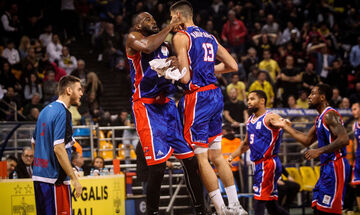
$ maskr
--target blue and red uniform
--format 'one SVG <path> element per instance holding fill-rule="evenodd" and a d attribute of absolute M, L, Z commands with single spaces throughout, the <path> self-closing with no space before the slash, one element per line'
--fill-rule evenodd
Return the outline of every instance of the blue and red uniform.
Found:
<path fill-rule="evenodd" d="M 279 150 L 283 130 L 279 128 L 272 128 L 266 124 L 265 119 L 266 116 L 272 112 L 267 112 L 260 116 L 256 120 L 254 114 L 250 116 L 247 125 L 247 132 L 250 149 L 250 158 L 255 164 L 254 181 L 253 186 L 254 194 L 254 198 L 258 200 L 263 200 L 267 201 L 272 200 L 277 200 L 278 197 L 277 192 L 277 182 L 281 174 L 282 169 L 280 160 L 277 155 Z"/>
<path fill-rule="evenodd" d="M 56 214 L 71 214 L 71 203 L 70 180 L 59 163 L 54 151 L 54 147 L 55 145 L 64 143 L 68 156 L 70 162 L 72 149 L 71 148 L 74 142 L 74 138 L 72 136 L 72 125 L 71 114 L 62 101 L 58 100 L 49 104 L 41 111 L 38 119 L 32 141 L 35 146 L 33 169 L 33 174 L 32 178 L 34 182 L 35 197 L 37 214 L 55 215 Z"/>
<path fill-rule="evenodd" d="M 348 181 L 350 167 L 348 161 L 345 156 L 346 156 L 346 147 L 344 147 L 335 152 L 326 153 L 320 154 L 320 160 L 321 164 L 320 175 L 319 179 L 313 191 L 313 196 L 312 207 L 316 207 L 317 210 L 323 211 L 329 213 L 342 214 L 342 202 L 344 197 L 345 189 L 344 190 L 345 182 Z M 334 139 L 334 138 L 325 122 L 325 115 L 330 111 L 334 111 L 341 117 L 339 113 L 334 109 L 328 106 L 316 119 L 315 123 L 317 139 L 318 139 L 318 147 L 320 148 L 330 144 Z"/>
<path fill-rule="evenodd" d="M 191 146 L 186 143 L 182 134 L 183 129 L 175 103 L 171 98 L 167 97 L 176 92 L 176 87 L 168 80 L 163 77 L 158 77 L 157 72 L 151 69 L 149 62 L 154 59 L 169 58 L 169 49 L 164 42 L 157 50 L 149 54 L 138 52 L 132 56 L 127 56 L 129 61 L 133 95 L 132 98 L 132 108 L 135 120 L 136 127 L 143 149 L 146 161 L 148 165 L 153 165 L 165 162 L 173 153 L 177 158 L 182 159 L 194 156 Z"/>
<path fill-rule="evenodd" d="M 357 144 L 357 149 L 355 153 L 355 160 L 353 169 L 352 173 L 352 177 L 351 184 L 356 185 L 360 185 L 360 146 L 359 148 L 360 140 L 360 126 L 358 121 L 356 121 L 353 126 L 354 136 L 356 140 Z"/>
<path fill-rule="evenodd" d="M 189 43 L 188 58 L 191 78 L 188 84 L 185 86 L 186 92 L 185 96 L 181 99 L 178 106 L 181 118 L 184 124 L 184 139 L 190 144 L 195 144 L 204 147 L 208 147 L 208 143 L 211 143 L 217 136 L 221 135 L 222 129 L 221 125 L 222 121 L 223 100 L 223 96 L 220 89 L 213 84 L 217 81 L 214 72 L 215 60 L 218 47 L 218 44 L 214 36 L 208 33 L 202 29 L 196 26 L 189 26 L 186 31 L 179 31 L 189 37 Z"/>

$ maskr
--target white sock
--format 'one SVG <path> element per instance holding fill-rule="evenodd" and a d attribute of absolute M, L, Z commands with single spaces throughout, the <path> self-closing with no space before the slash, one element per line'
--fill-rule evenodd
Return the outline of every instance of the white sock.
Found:
<path fill-rule="evenodd" d="M 217 213 L 220 214 L 221 214 L 221 207 L 225 204 L 223 200 L 222 196 L 219 189 L 216 189 L 218 190 L 213 191 L 208 194 L 211 200 L 215 207 Z"/>
<path fill-rule="evenodd" d="M 225 186 L 225 190 L 228 197 L 229 206 L 233 205 L 234 204 L 239 202 L 236 189 L 235 185 L 230 186 L 226 187 Z"/>

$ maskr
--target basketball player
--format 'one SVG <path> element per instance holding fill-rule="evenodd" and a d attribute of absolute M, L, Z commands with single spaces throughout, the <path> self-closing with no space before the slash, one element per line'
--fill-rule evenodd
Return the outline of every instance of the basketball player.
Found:
<path fill-rule="evenodd" d="M 144 12 L 136 16 L 134 20 L 133 30 L 129 33 L 126 43 L 126 51 L 130 66 L 130 71 L 132 82 L 132 108 L 135 119 L 136 127 L 144 153 L 145 159 L 149 168 L 149 175 L 147 181 L 146 197 L 147 211 L 148 214 L 159 214 L 158 210 L 161 184 L 166 166 L 166 162 L 173 152 L 176 158 L 180 158 L 184 168 L 185 177 L 190 195 L 193 201 L 195 209 L 197 214 L 204 214 L 205 211 L 202 186 L 198 171 L 197 162 L 192 149 L 185 141 L 182 134 L 182 127 L 175 102 L 171 99 L 168 96 L 176 91 L 175 86 L 168 80 L 163 77 L 158 77 L 158 73 L 150 68 L 149 61 L 154 59 L 169 58 L 170 51 L 168 47 L 164 42 L 165 38 L 171 31 L 180 26 L 181 22 L 175 22 L 169 25 L 160 31 L 153 17 L 148 13 Z"/>
<path fill-rule="evenodd" d="M 305 158 L 309 160 L 320 157 L 321 166 L 319 179 L 313 191 L 313 198 L 312 205 L 315 214 L 342 214 L 342 203 L 344 195 L 344 185 L 348 178 L 350 169 L 348 161 L 346 158 L 346 146 L 349 142 L 348 136 L 344 127 L 341 116 L 336 110 L 329 106 L 328 102 L 332 96 L 332 91 L 331 87 L 325 84 L 319 84 L 313 88 L 308 98 L 310 108 L 316 109 L 320 115 L 315 119 L 315 124 L 306 135 L 294 129 L 284 120 L 273 122 L 277 126 L 281 127 L 286 131 L 291 134 L 294 138 L 308 148 L 317 138 L 318 142 L 318 148 L 309 150 L 305 152 Z"/>
<path fill-rule="evenodd" d="M 247 122 L 247 132 L 244 140 L 238 149 L 229 156 L 228 161 L 230 162 L 242 153 L 250 149 L 250 159 L 255 163 L 254 180 L 253 186 L 255 203 L 254 207 L 255 215 L 264 215 L 264 204 L 271 215 L 281 215 L 289 213 L 280 207 L 277 201 L 278 197 L 277 192 L 277 182 L 281 174 L 281 161 L 277 155 L 279 150 L 283 130 L 277 126 L 275 126 L 272 122 L 280 119 L 279 115 L 266 110 L 266 106 L 267 98 L 265 93 L 260 90 L 256 90 L 249 93 L 248 98 L 248 109 L 251 115 Z"/>
<path fill-rule="evenodd" d="M 352 105 L 352 112 L 353 116 L 356 120 L 353 126 L 354 136 L 355 157 L 354 165 L 352 173 L 351 184 L 356 187 L 355 188 L 356 197 L 358 208 L 360 208 L 360 148 L 358 144 L 360 143 L 360 124 L 359 126 L 360 120 L 360 103 L 358 102 L 357 102 Z"/>
<path fill-rule="evenodd" d="M 34 182 L 36 209 L 38 215 L 72 214 L 71 203 L 70 178 L 75 191 L 76 198 L 78 198 L 82 192 L 82 187 L 74 173 L 70 162 L 71 152 L 71 148 L 74 143 L 74 139 L 72 136 L 72 123 L 71 114 L 68 109 L 72 105 L 80 105 L 80 99 L 83 94 L 80 79 L 73 76 L 65 76 L 60 79 L 58 87 L 59 96 L 58 100 L 47 105 L 40 113 L 36 126 L 32 142 L 34 150 L 33 174 L 32 178 Z"/>
<path fill-rule="evenodd" d="M 180 31 L 173 36 L 173 45 L 179 61 L 180 69 L 186 68 L 187 72 L 181 81 L 185 86 L 186 92 L 185 96 L 181 99 L 178 106 L 181 117 L 184 124 L 184 137 L 187 142 L 194 146 L 194 151 L 198 159 L 199 167 L 202 180 L 216 209 L 218 214 L 248 214 L 239 203 L 231 169 L 222 155 L 221 150 L 222 117 L 223 103 L 223 97 L 220 89 L 213 84 L 217 81 L 214 73 L 223 73 L 237 71 L 237 64 L 225 48 L 220 45 L 213 36 L 197 26 L 193 24 L 193 10 L 191 4 L 186 1 L 180 1 L 173 4 L 170 9 L 172 21 L 180 19 L 186 25 L 186 31 Z M 219 173 L 221 179 L 225 187 L 229 202 L 229 208 L 226 207 L 219 190 L 217 177 L 210 164 L 208 158 L 212 161 Z M 216 59 L 222 62 L 215 66 Z"/>

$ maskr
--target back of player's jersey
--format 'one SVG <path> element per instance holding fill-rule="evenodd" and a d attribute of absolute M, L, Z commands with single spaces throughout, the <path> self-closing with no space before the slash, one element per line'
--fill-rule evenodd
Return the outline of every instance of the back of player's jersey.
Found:
<path fill-rule="evenodd" d="M 333 141 L 334 137 L 332 136 L 330 131 L 325 122 L 324 117 L 328 111 L 335 111 L 341 118 L 341 116 L 335 109 L 331 107 L 327 107 L 316 119 L 315 121 L 316 133 L 318 141 L 318 148 L 328 145 Z M 335 152 L 325 153 L 324 153 L 320 155 L 320 160 L 322 164 L 327 162 L 331 160 L 335 160 L 343 156 L 346 156 L 346 147 L 344 147 Z"/>
<path fill-rule="evenodd" d="M 247 123 L 247 127 L 248 139 L 251 152 L 250 157 L 251 161 L 257 161 L 264 158 L 270 158 L 274 155 L 277 155 L 278 153 L 281 141 L 281 138 L 283 131 L 282 129 L 274 129 L 270 127 L 265 123 L 265 116 L 271 112 L 267 112 L 256 119 L 254 119 L 255 115 L 250 116 Z"/>
<path fill-rule="evenodd" d="M 358 121 L 357 120 L 354 124 L 353 128 L 355 139 L 356 137 L 357 144 L 357 148 L 355 154 L 356 158 L 360 157 L 360 145 L 359 147 L 360 141 L 360 126 Z"/>
<path fill-rule="evenodd" d="M 176 89 L 172 83 L 168 80 L 163 77 L 159 78 L 157 72 L 151 69 L 149 62 L 154 59 L 159 59 L 168 58 L 170 53 L 169 49 L 164 42 L 158 49 L 153 52 L 149 54 L 138 52 L 132 56 L 127 56 L 129 61 L 133 95 L 132 100 L 134 101 L 140 98 L 153 98 L 157 97 L 160 93 L 164 93 L 166 95 L 174 93 Z"/>
<path fill-rule="evenodd" d="M 37 121 L 35 131 L 33 137 L 35 144 L 33 171 L 33 181 L 40 181 L 54 184 L 55 183 L 61 183 L 65 181 L 69 181 L 69 179 L 59 163 L 54 152 L 54 146 L 57 144 L 65 143 L 65 147 L 70 161 L 71 153 L 71 148 L 73 143 L 71 119 L 71 113 L 66 108 L 63 103 L 59 101 L 55 101 L 46 106 L 41 112 Z"/>
<path fill-rule="evenodd" d="M 180 31 L 187 35 L 190 41 L 188 55 L 191 73 L 191 79 L 189 83 L 186 87 L 189 90 L 196 89 L 200 87 L 206 86 L 210 84 L 214 84 L 217 80 L 214 73 L 214 69 L 217 51 L 218 49 L 218 44 L 214 36 L 208 33 L 204 30 L 197 26 L 188 27 L 186 31 Z"/>

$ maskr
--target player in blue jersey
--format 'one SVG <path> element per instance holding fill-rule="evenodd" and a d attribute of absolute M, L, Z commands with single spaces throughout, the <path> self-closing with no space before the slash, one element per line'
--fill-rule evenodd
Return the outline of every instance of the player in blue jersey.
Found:
<path fill-rule="evenodd" d="M 360 208 L 360 149 L 359 145 L 360 141 L 360 103 L 358 102 L 357 102 L 352 105 L 352 114 L 355 119 L 355 121 L 353 127 L 354 135 L 354 139 L 353 143 L 355 151 L 355 160 L 353 166 L 352 172 L 351 183 L 355 188 L 356 197 L 358 208 Z"/>
<path fill-rule="evenodd" d="M 256 90 L 249 93 L 248 98 L 248 108 L 250 113 L 252 113 L 247 122 L 247 132 L 244 140 L 238 149 L 234 151 L 228 159 L 231 164 L 232 159 L 238 156 L 242 153 L 250 149 L 250 158 L 255 164 L 254 177 L 253 181 L 254 199 L 256 200 L 254 206 L 255 215 L 263 215 L 265 205 L 270 215 L 288 215 L 287 211 L 280 207 L 277 201 L 278 197 L 277 192 L 277 182 L 281 174 L 281 163 L 278 154 L 283 130 L 271 122 L 281 120 L 279 115 L 266 110 L 266 104 L 267 98 L 265 93 L 260 90 Z"/>
<path fill-rule="evenodd" d="M 186 182 L 191 197 L 197 214 L 204 214 L 205 210 L 202 185 L 198 171 L 198 165 L 191 146 L 186 143 L 183 137 L 182 131 L 182 127 L 175 102 L 168 97 L 176 91 L 176 87 L 168 80 L 163 77 L 158 77 L 158 73 L 150 68 L 149 62 L 154 59 L 162 59 L 169 58 L 170 51 L 168 47 L 164 42 L 167 35 L 173 30 L 181 25 L 181 22 L 172 23 L 160 31 L 153 17 L 148 13 L 145 12 L 135 16 L 133 29 L 129 34 L 126 43 L 126 48 L 127 56 L 129 60 L 133 94 L 132 99 L 132 108 L 135 120 L 136 127 L 144 153 L 147 164 L 149 167 L 149 173 L 147 181 L 146 197 L 147 211 L 148 214 L 159 214 L 158 210 L 161 184 L 166 166 L 165 163 L 172 154 L 181 160 L 184 170 Z M 177 62 L 176 57 L 172 57 L 172 66 L 177 67 Z"/>
<path fill-rule="evenodd" d="M 306 135 L 294 129 L 284 120 L 274 122 L 277 126 L 281 127 L 286 131 L 291 134 L 294 138 L 305 146 L 308 147 L 317 140 L 318 142 L 318 148 L 309 150 L 305 152 L 305 158 L 309 160 L 320 157 L 321 166 L 319 179 L 313 191 L 313 198 L 312 205 L 315 214 L 342 214 L 342 203 L 345 191 L 344 184 L 348 182 L 350 167 L 347 159 L 346 158 L 346 146 L 349 142 L 349 139 L 346 130 L 343 125 L 342 119 L 340 115 L 336 110 L 329 106 L 328 102 L 332 97 L 332 92 L 331 87 L 325 84 L 319 84 L 313 88 L 308 98 L 310 108 L 315 108 L 320 115 L 316 118 L 314 127 L 313 126 Z"/>
<path fill-rule="evenodd" d="M 180 1 L 173 4 L 170 9 L 172 21 L 179 19 L 184 22 L 186 29 L 178 32 L 173 36 L 173 45 L 179 61 L 180 69 L 186 68 L 187 72 L 181 80 L 186 90 L 185 95 L 180 101 L 178 105 L 181 118 L 184 125 L 184 138 L 189 144 L 194 146 L 194 151 L 198 159 L 199 167 L 202 180 L 216 209 L 218 214 L 248 214 L 240 205 L 238 198 L 231 169 L 222 155 L 221 150 L 222 117 L 223 103 L 223 96 L 220 88 L 215 86 L 216 78 L 214 73 L 224 73 L 237 71 L 237 64 L 228 52 L 217 41 L 213 35 L 194 25 L 193 20 L 193 12 L 191 4 L 186 1 Z M 229 202 L 228 209 L 225 205 L 219 189 L 217 177 L 208 160 L 209 158 L 215 166 L 225 187 Z M 221 61 L 221 64 L 215 65 L 215 60 Z"/>
<path fill-rule="evenodd" d="M 75 195 L 77 199 L 82 192 L 82 187 L 74 173 L 70 162 L 71 148 L 74 142 L 72 135 L 72 125 L 71 114 L 68 109 L 72 105 L 80 105 L 80 99 L 83 94 L 79 78 L 72 76 L 65 76 L 60 79 L 58 87 L 59 96 L 58 100 L 49 104 L 41 111 L 37 121 L 35 130 L 32 142 L 34 150 L 33 175 L 32 178 L 34 182 L 35 197 L 37 214 L 51 215 L 60 214 L 72 214 L 71 203 L 70 179 L 75 190 Z"/>

